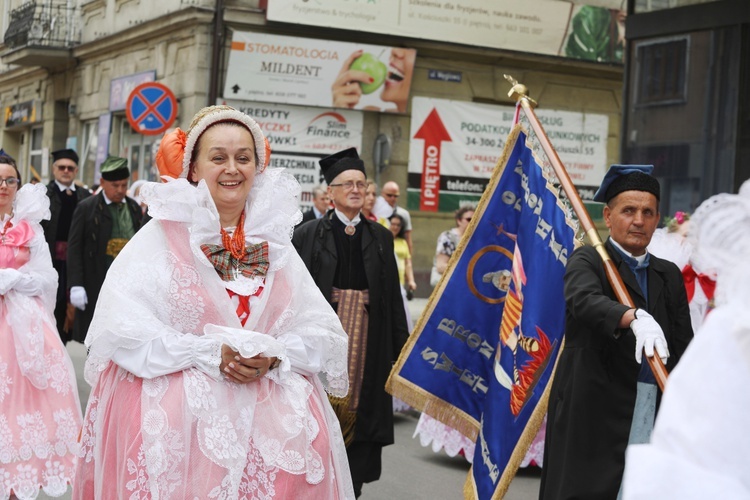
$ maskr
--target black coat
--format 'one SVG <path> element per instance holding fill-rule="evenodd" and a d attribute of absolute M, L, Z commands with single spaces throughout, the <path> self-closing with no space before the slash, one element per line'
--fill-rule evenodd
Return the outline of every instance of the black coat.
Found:
<path fill-rule="evenodd" d="M 55 244 L 61 208 L 60 198 L 58 193 L 59 189 L 53 179 L 47 186 L 47 195 L 50 200 L 50 219 L 47 221 L 42 221 L 42 226 L 44 230 L 45 239 L 49 246 L 51 255 L 54 260 L 55 256 Z M 74 194 L 77 199 L 78 204 L 84 199 L 90 197 L 91 193 L 86 189 L 77 185 Z"/>
<path fill-rule="evenodd" d="M 311 207 L 310 209 L 304 212 L 303 213 L 301 224 L 316 219 L 316 216 L 314 211 Z"/>
<path fill-rule="evenodd" d="M 607 280 L 601 258 L 593 247 L 585 246 L 574 252 L 567 265 L 565 276 L 566 326 L 565 346 L 560 358 L 550 393 L 540 499 L 614 500 L 618 494 L 624 468 L 625 451 L 629 437 L 640 367 L 635 360 L 635 337 L 630 329 L 618 329 L 617 325 L 628 307 L 619 303 Z M 651 255 L 648 270 L 648 301 L 647 305 L 634 274 L 609 240 L 605 246 L 637 307 L 648 311 L 660 325 L 666 338 L 670 355 L 667 365 L 668 371 L 675 367 L 693 336 L 685 288 L 680 270 L 672 263 Z"/>
<path fill-rule="evenodd" d="M 369 318 L 366 360 L 355 428 L 355 441 L 373 442 L 385 445 L 394 443 L 392 397 L 383 389 L 390 371 L 408 337 L 408 331 L 394 253 L 392 234 L 386 228 L 363 217 L 362 250 L 365 269 L 369 288 Z M 333 212 L 329 211 L 326 215 L 319 219 L 301 225 L 294 233 L 293 243 L 320 290 L 330 303 L 337 262 L 337 254 L 330 217 Z"/>
<path fill-rule="evenodd" d="M 106 253 L 107 244 L 111 236 L 113 225 L 111 215 L 102 193 L 82 201 L 76 208 L 68 237 L 67 282 L 68 289 L 81 285 L 86 291 L 88 302 L 85 311 L 77 310 L 73 330 L 73 340 L 83 342 L 94 313 L 95 305 L 103 282 L 112 260 Z M 126 197 L 127 206 L 130 211 L 135 231 L 142 227 L 142 211 L 137 202 Z"/>

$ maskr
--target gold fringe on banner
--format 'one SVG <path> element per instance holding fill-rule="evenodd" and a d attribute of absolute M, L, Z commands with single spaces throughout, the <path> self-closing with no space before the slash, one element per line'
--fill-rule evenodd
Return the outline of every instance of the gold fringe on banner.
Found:
<path fill-rule="evenodd" d="M 563 338 L 548 384 L 519 439 L 509 460 L 498 481 L 492 500 L 500 500 L 506 494 L 512 480 L 515 476 L 519 467 L 540 429 L 548 408 L 549 395 L 559 359 L 564 347 L 565 342 Z M 473 479 L 473 469 L 476 465 L 472 465 L 467 475 L 463 490 L 464 500 L 476 500 L 478 496 Z"/>

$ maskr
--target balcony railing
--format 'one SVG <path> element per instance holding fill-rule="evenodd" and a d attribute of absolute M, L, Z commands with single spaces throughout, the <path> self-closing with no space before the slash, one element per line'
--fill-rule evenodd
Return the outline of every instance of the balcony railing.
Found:
<path fill-rule="evenodd" d="M 30 1 L 11 11 L 9 26 L 4 35 L 4 42 L 7 48 L 12 49 L 26 47 L 63 48 L 70 48 L 80 43 L 80 17 L 77 13 L 75 8 L 68 7 L 67 3 L 57 3 L 49 0 L 41 2 Z"/>

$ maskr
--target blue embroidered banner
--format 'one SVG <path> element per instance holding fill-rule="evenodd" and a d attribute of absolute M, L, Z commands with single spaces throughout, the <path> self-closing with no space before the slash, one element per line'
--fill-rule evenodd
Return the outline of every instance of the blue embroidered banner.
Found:
<path fill-rule="evenodd" d="M 546 410 L 546 395 L 552 372 L 559 353 L 564 331 L 563 275 L 568 256 L 572 254 L 575 230 L 562 204 L 534 154 L 521 126 L 517 125 L 510 134 L 499 163 L 459 246 L 392 372 L 387 385 L 389 392 L 477 441 L 472 470 L 464 488 L 465 496 L 485 499 L 502 497 L 538 428 Z"/>

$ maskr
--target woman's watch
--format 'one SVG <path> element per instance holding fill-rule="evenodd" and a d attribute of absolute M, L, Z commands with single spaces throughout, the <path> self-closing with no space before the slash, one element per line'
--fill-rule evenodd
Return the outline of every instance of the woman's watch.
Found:
<path fill-rule="evenodd" d="M 270 365 L 269 370 L 275 369 L 278 368 L 281 363 L 281 360 L 277 357 L 276 357 L 274 362 Z"/>

